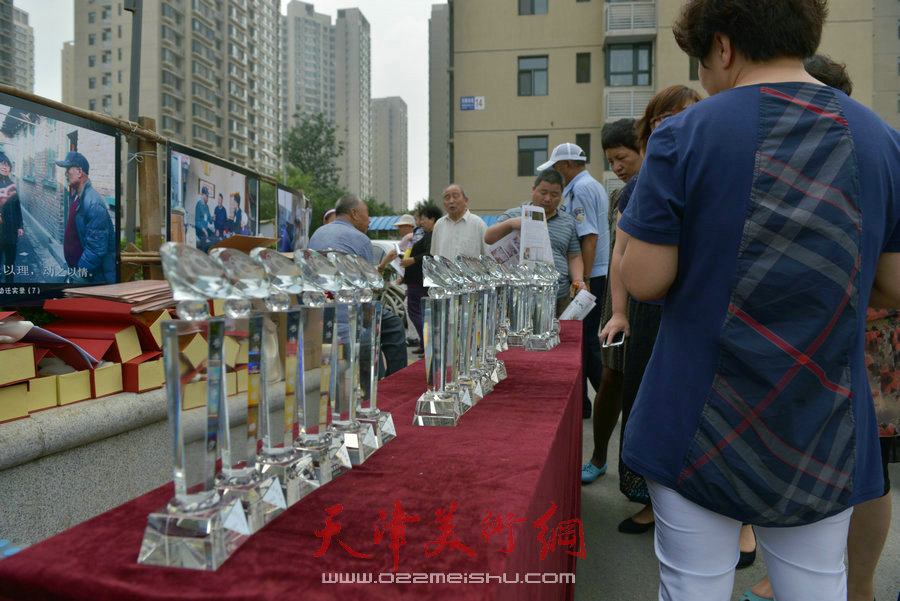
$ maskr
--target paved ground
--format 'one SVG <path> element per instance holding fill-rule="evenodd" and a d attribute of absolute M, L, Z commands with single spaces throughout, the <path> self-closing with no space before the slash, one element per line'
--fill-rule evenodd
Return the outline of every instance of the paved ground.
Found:
<path fill-rule="evenodd" d="M 650 601 L 658 598 L 658 565 L 654 555 L 652 531 L 641 535 L 620 534 L 615 527 L 621 520 L 637 511 L 640 506 L 627 500 L 618 490 L 618 476 L 615 467 L 592 484 L 582 487 L 582 520 L 588 547 L 586 560 L 579 560 L 576 573 L 575 601 Z M 876 599 L 900 601 L 900 464 L 891 464 L 890 471 L 893 490 L 893 520 L 890 533 L 876 573 Z M 736 573 L 733 599 L 739 599 L 741 593 L 765 575 L 764 563 L 759 555 L 754 565 Z M 590 420 L 584 420 L 583 457 L 587 463 L 593 451 L 593 438 Z M 609 445 L 610 466 L 614 466 L 618 460 L 618 428 Z"/>

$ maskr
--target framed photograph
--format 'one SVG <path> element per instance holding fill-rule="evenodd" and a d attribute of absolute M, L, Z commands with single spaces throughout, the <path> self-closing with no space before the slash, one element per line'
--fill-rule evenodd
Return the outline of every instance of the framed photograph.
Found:
<path fill-rule="evenodd" d="M 257 205 L 258 175 L 250 171 L 218 158 L 178 144 L 170 143 L 167 152 L 168 170 L 171 184 L 167 187 L 165 236 L 167 240 L 183 242 L 205 251 L 221 240 L 237 234 L 254 236 L 258 235 Z"/>
<path fill-rule="evenodd" d="M 0 241 L 0 306 L 40 303 L 44 299 L 62 295 L 63 288 L 120 281 L 120 136 L 118 130 L 108 125 L 5 94 L 0 94 Z"/>
<path fill-rule="evenodd" d="M 206 189 L 209 197 L 211 198 L 215 198 L 215 184 L 206 180 L 198 178 L 199 184 L 198 195 L 202 194 L 204 189 Z"/>
<path fill-rule="evenodd" d="M 308 247 L 310 223 L 309 218 L 310 212 L 305 200 L 305 196 L 300 192 L 278 184 L 277 191 L 277 208 L 276 215 L 278 243 L 276 248 L 281 252 L 291 252 Z"/>

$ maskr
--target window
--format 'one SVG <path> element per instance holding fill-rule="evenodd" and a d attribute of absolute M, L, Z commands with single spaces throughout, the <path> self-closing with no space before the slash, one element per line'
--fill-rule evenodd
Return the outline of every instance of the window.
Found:
<path fill-rule="evenodd" d="M 96 22 L 96 13 L 94 12 L 89 12 L 88 15 L 88 23 L 92 24 Z"/>
<path fill-rule="evenodd" d="M 576 83 L 589 83 L 591 80 L 591 53 L 576 53 Z"/>
<path fill-rule="evenodd" d="M 96 110 L 96 100 L 94 99 L 89 99 L 88 104 L 88 106 L 89 110 L 94 111 Z"/>
<path fill-rule="evenodd" d="M 590 163 L 591 149 L 591 135 L 592 134 L 588 133 L 575 134 L 575 144 L 581 148 L 585 153 L 587 157 L 585 161 L 586 163 Z"/>
<path fill-rule="evenodd" d="M 117 57 L 119 61 L 122 61 L 122 49 L 121 47 L 117 49 Z"/>
<path fill-rule="evenodd" d="M 548 0 L 519 0 L 519 15 L 524 15 L 547 14 L 548 10 Z"/>
<path fill-rule="evenodd" d="M 689 57 L 689 79 L 692 81 L 699 81 L 699 59 L 695 57 Z"/>
<path fill-rule="evenodd" d="M 92 33 L 93 34 L 88 34 L 88 45 L 95 45 L 96 39 L 96 35 Z"/>
<path fill-rule="evenodd" d="M 91 54 L 88 58 L 89 67 L 94 67 L 96 63 L 96 56 Z"/>
<path fill-rule="evenodd" d="M 122 70 L 118 70 L 117 75 L 117 81 L 118 83 L 122 83 Z"/>
<path fill-rule="evenodd" d="M 118 25 L 117 28 L 117 35 L 120 40 L 122 37 L 122 25 Z"/>
<path fill-rule="evenodd" d="M 651 47 L 650 43 L 637 43 L 635 44 L 616 44 L 607 46 L 606 58 L 607 62 L 607 86 L 651 86 L 650 67 L 650 55 Z"/>
<path fill-rule="evenodd" d="M 518 163 L 517 170 L 518 176 L 533 176 L 536 172 L 537 167 L 547 160 L 548 156 L 547 148 L 548 142 L 548 136 L 520 136 L 518 139 Z"/>
<path fill-rule="evenodd" d="M 897 110 L 899 114 L 900 112 L 900 94 L 898 94 L 897 97 Z"/>
<path fill-rule="evenodd" d="M 96 86 L 96 79 L 95 77 L 92 77 L 88 78 L 88 83 L 89 89 L 94 89 Z"/>
<path fill-rule="evenodd" d="M 523 57 L 518 59 L 518 96 L 542 96 L 548 94 L 548 56 L 540 57 Z"/>

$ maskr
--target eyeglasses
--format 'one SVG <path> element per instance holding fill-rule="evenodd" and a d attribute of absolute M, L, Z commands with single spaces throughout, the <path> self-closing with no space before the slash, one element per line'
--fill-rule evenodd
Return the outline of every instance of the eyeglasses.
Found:
<path fill-rule="evenodd" d="M 656 116 L 651 120 L 651 124 L 654 128 L 658 126 L 661 122 L 667 118 L 677 113 L 667 112 Z"/>

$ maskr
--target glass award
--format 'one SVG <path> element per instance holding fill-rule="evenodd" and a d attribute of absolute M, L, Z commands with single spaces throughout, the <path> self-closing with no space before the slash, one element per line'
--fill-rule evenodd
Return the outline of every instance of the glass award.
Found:
<path fill-rule="evenodd" d="M 470 257 L 459 256 L 455 263 L 458 270 L 469 283 L 469 289 L 471 296 L 469 337 L 469 374 L 477 383 L 482 396 L 492 391 L 493 384 L 483 363 L 484 331 L 484 325 L 486 294 L 486 287 L 479 272 L 473 269 Z"/>
<path fill-rule="evenodd" d="M 217 248 L 210 251 L 210 256 L 217 261 L 231 281 L 233 294 L 225 299 L 226 342 L 233 351 L 226 358 L 239 382 L 246 380 L 246 412 L 239 410 L 222 421 L 226 424 L 220 434 L 222 466 L 216 477 L 216 485 L 223 497 L 240 499 L 246 513 L 251 533 L 255 533 L 284 510 L 286 503 L 281 482 L 272 474 L 263 475 L 256 467 L 256 458 L 261 440 L 260 420 L 268 415 L 267 372 L 269 367 L 267 363 L 268 349 L 272 344 L 271 335 L 267 332 L 265 311 L 253 307 L 254 301 L 259 305 L 269 294 L 268 279 L 263 269 L 251 260 L 247 254 L 231 248 Z M 244 386 L 237 384 L 238 392 Z M 246 415 L 245 423 L 239 422 Z"/>
<path fill-rule="evenodd" d="M 384 279 L 374 266 L 361 257 L 346 254 L 345 259 L 355 262 L 357 269 L 366 280 L 369 293 L 360 299 L 361 303 L 360 328 L 361 332 L 360 349 L 359 378 L 360 388 L 358 394 L 357 420 L 372 425 L 379 448 L 396 437 L 396 431 L 391 413 L 382 411 L 377 406 L 378 368 L 381 355 L 381 327 L 383 307 L 378 295 L 384 290 Z"/>
<path fill-rule="evenodd" d="M 423 300 L 423 346 L 425 351 L 426 383 L 427 389 L 417 402 L 413 424 L 421 426 L 456 426 L 461 413 L 459 394 L 452 390 L 447 390 L 448 364 L 454 361 L 455 317 L 451 319 L 452 298 L 446 288 L 450 282 L 443 278 L 432 257 L 425 257 L 423 261 L 423 277 L 430 293 Z"/>
<path fill-rule="evenodd" d="M 360 394 L 360 346 L 361 305 L 371 294 L 366 278 L 343 253 L 329 251 L 326 256 L 333 269 L 326 277 L 335 276 L 329 280 L 330 289 L 337 305 L 332 353 L 332 362 L 339 367 L 332 371 L 332 378 L 336 380 L 336 393 L 332 398 L 333 418 L 329 430 L 342 434 L 353 466 L 360 465 L 378 449 L 378 442 L 372 425 L 358 420 L 357 413 Z"/>
<path fill-rule="evenodd" d="M 352 465 L 342 434 L 330 431 L 329 427 L 332 422 L 332 399 L 336 393 L 336 383 L 332 379 L 332 343 L 334 336 L 336 305 L 326 292 L 328 284 L 325 273 L 333 270 L 333 266 L 320 254 L 308 249 L 294 251 L 294 261 L 301 271 L 303 292 L 300 298 L 303 308 L 304 351 L 303 355 L 304 385 L 299 391 L 301 396 L 298 406 L 298 433 L 294 441 L 295 449 L 312 455 L 318 483 L 324 484 L 350 470 Z"/>
<path fill-rule="evenodd" d="M 138 559 L 138 563 L 201 570 L 216 570 L 251 534 L 244 509 L 239 500 L 224 498 L 215 486 L 223 410 L 227 407 L 225 365 L 225 319 L 209 317 L 208 300 L 231 294 L 231 284 L 219 266 L 200 250 L 172 242 L 163 245 L 160 251 L 164 271 L 178 305 L 178 319 L 166 322 L 161 326 L 170 436 L 173 455 L 173 478 L 175 495 L 165 506 L 149 515 Z"/>
<path fill-rule="evenodd" d="M 553 322 L 555 311 L 555 304 L 557 283 L 556 270 L 545 263 L 535 263 L 531 269 L 531 281 L 529 287 L 530 292 L 534 299 L 532 318 L 532 332 L 526 339 L 525 349 L 531 351 L 545 351 L 550 350 L 556 346 L 557 337 L 553 329 Z"/>
<path fill-rule="evenodd" d="M 456 264 L 444 256 L 435 256 L 435 261 L 443 267 L 445 271 L 455 284 L 458 295 L 456 318 L 457 322 L 456 349 L 456 372 L 455 385 L 466 390 L 465 394 L 471 402 L 471 406 L 475 405 L 483 398 L 484 394 L 480 384 L 480 379 L 473 375 L 471 369 L 472 365 L 474 333 L 474 314 L 476 289 L 471 283 L 459 270 Z M 462 407 L 464 413 L 466 408 Z"/>
<path fill-rule="evenodd" d="M 510 309 L 510 331 L 507 337 L 507 343 L 509 348 L 524 348 L 526 341 L 532 330 L 533 297 L 530 293 L 529 286 L 531 282 L 532 272 L 529 266 L 521 264 L 509 269 L 510 275 L 514 278 L 511 282 L 511 289 L 509 311 Z"/>
<path fill-rule="evenodd" d="M 508 287 L 506 277 L 498 262 L 491 255 L 482 255 L 479 259 L 487 274 L 490 282 L 489 289 L 493 293 L 491 302 L 492 316 L 490 324 L 489 341 L 493 341 L 493 345 L 489 343 L 487 363 L 492 372 L 492 376 L 497 383 L 507 378 L 507 374 L 504 362 L 495 355 L 504 350 L 506 335 L 508 331 L 508 321 L 506 315 L 508 300 Z"/>
<path fill-rule="evenodd" d="M 293 444 L 299 421 L 299 391 L 304 388 L 303 349 L 304 308 L 292 303 L 291 296 L 303 295 L 301 272 L 294 262 L 272 249 L 256 248 L 251 251 L 250 258 L 265 270 L 270 287 L 266 302 L 265 332 L 268 342 L 266 359 L 263 363 L 266 373 L 261 379 L 265 385 L 267 412 L 260 407 L 259 429 L 261 434 L 261 444 L 256 456 L 256 469 L 263 475 L 271 474 L 279 478 L 288 508 L 318 487 L 312 455 L 295 450 Z"/>

